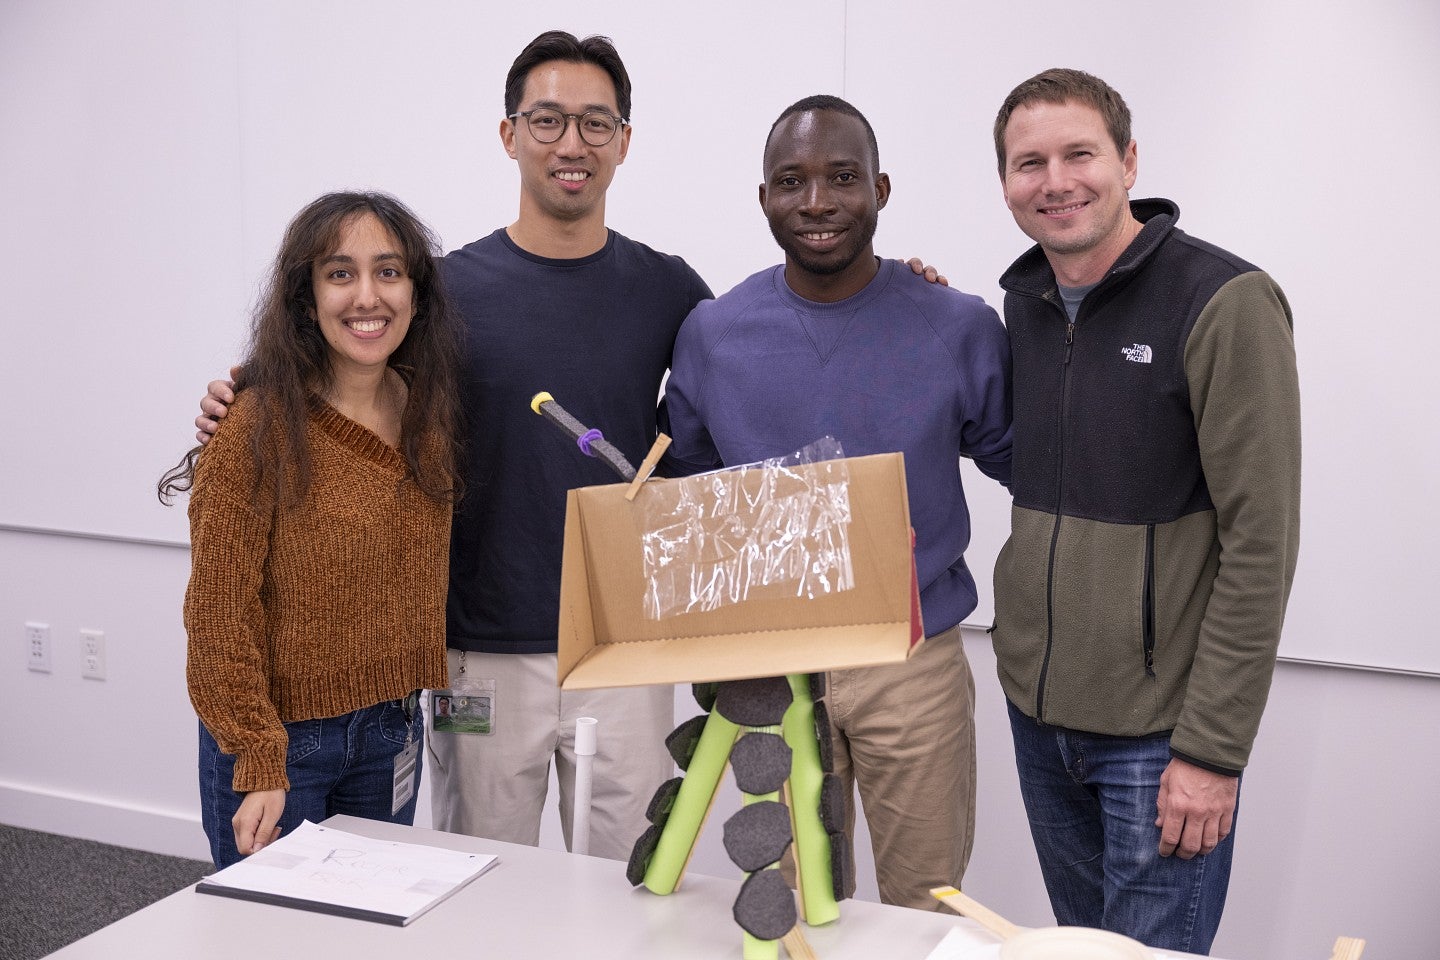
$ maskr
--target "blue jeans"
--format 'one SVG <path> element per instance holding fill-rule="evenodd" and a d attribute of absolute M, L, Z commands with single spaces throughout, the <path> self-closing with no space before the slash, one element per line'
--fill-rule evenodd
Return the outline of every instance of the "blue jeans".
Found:
<path fill-rule="evenodd" d="M 1186 860 L 1160 856 L 1156 801 L 1160 778 L 1171 758 L 1168 736 L 1149 739 L 1093 735 L 1041 724 L 1008 704 L 1021 790 L 1046 886 L 1058 924 L 1102 928 L 1132 937 L 1154 948 L 1208 954 L 1226 899 L 1233 849 L 1233 831 L 1213 852 Z"/>
<path fill-rule="evenodd" d="M 404 824 L 414 823 L 415 797 L 392 815 L 394 760 L 410 738 L 423 748 L 424 718 L 413 700 L 408 712 L 404 699 L 380 703 L 336 717 L 284 723 L 289 739 L 285 769 L 290 785 L 280 823 L 282 837 L 307 820 L 317 823 L 332 815 L 343 814 Z M 216 867 L 223 868 L 243 858 L 236 846 L 231 822 L 245 795 L 232 790 L 235 756 L 222 753 L 203 723 L 199 725 L 199 784 L 203 825 Z M 414 786 L 418 787 L 424 749 L 417 751 Z"/>

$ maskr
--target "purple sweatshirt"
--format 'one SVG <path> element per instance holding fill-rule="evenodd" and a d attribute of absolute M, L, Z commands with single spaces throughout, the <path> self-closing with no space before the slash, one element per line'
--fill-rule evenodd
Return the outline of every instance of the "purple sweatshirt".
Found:
<path fill-rule="evenodd" d="M 899 261 L 881 260 L 878 275 L 857 295 L 836 303 L 817 303 L 800 298 L 785 284 L 783 264 L 755 274 L 718 299 L 699 303 L 685 321 L 676 340 L 660 427 L 674 439 L 667 458 L 671 471 L 689 473 L 786 455 L 827 434 L 839 439 L 848 457 L 899 451 L 904 455 L 926 634 L 935 635 L 958 623 L 976 607 L 976 586 L 962 555 L 970 540 L 970 523 L 958 465 L 960 455 L 972 458 L 985 474 L 1009 486 L 1011 453 L 1010 362 L 1007 334 L 996 313 L 979 298 L 927 282 Z"/>

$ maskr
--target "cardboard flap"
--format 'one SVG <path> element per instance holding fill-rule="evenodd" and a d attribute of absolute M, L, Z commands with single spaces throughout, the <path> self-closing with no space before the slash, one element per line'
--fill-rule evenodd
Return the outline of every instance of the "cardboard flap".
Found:
<path fill-rule="evenodd" d="M 601 644 L 592 648 L 563 684 L 566 689 L 584 689 L 661 682 L 702 682 L 773 676 L 877 665 L 904 661 L 912 644 L 909 623 L 856 624 L 845 628 L 804 628 L 742 634 L 724 634 L 702 637 L 681 637 L 647 642 Z"/>
<path fill-rule="evenodd" d="M 561 588 L 558 675 L 565 688 L 692 682 L 835 669 L 901 661 L 908 656 L 919 615 L 902 455 L 887 454 L 846 459 L 851 512 L 848 539 L 855 585 L 850 589 L 814 598 L 774 595 L 656 620 L 646 618 L 642 609 L 645 586 L 642 547 L 644 512 L 639 507 L 652 485 L 679 481 L 650 481 L 634 503 L 624 500 L 625 484 L 575 489 L 568 495 Z"/>

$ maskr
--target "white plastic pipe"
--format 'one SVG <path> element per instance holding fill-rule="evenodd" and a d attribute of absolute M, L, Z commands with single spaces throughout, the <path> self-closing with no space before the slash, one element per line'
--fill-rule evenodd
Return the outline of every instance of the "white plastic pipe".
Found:
<path fill-rule="evenodd" d="M 574 781 L 571 852 L 578 854 L 588 854 L 590 837 L 590 817 L 592 800 L 593 758 L 596 752 L 598 720 L 592 717 L 578 717 L 575 723 L 575 745 L 576 765 Z"/>

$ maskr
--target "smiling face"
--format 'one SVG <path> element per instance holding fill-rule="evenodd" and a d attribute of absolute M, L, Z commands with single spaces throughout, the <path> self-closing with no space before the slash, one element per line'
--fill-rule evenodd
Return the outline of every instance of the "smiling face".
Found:
<path fill-rule="evenodd" d="M 605 194 L 628 149 L 631 131 L 627 123 L 605 146 L 595 147 L 584 142 L 576 122 L 568 122 L 562 136 L 553 143 L 541 143 L 531 134 L 524 119 L 502 121 L 500 132 L 507 154 L 517 161 L 521 176 L 521 221 L 567 225 L 592 220 L 603 226 Z M 554 60 L 541 63 L 528 72 L 517 113 L 546 108 L 578 116 L 590 111 L 603 111 L 619 118 L 614 82 L 602 68 L 594 64 Z"/>
<path fill-rule="evenodd" d="M 1057 103 L 1039 101 L 1016 108 L 1004 133 L 1005 155 L 1002 178 L 1005 201 L 1021 230 L 1041 246 L 1062 282 L 1080 286 L 1100 279 L 1128 245 L 1141 226 L 1130 213 L 1128 193 L 1137 176 L 1137 151 L 1133 139 L 1121 150 L 1110 137 L 1100 112 L 1088 105 L 1072 101 Z"/>
<path fill-rule="evenodd" d="M 314 261 L 311 270 L 315 318 L 328 345 L 331 369 L 338 374 L 382 369 L 407 334 L 414 311 L 413 284 L 407 273 L 400 244 L 373 214 L 365 213 L 352 217 L 341 228 L 335 249 Z"/>
<path fill-rule="evenodd" d="M 858 293 L 877 272 L 872 243 L 879 215 L 891 192 L 888 176 L 879 172 L 863 122 L 857 117 L 831 110 L 810 110 L 787 116 L 773 130 L 765 151 L 765 181 L 759 188 L 760 201 L 776 241 L 786 253 L 786 282 L 798 295 L 819 302 L 832 302 Z"/>

